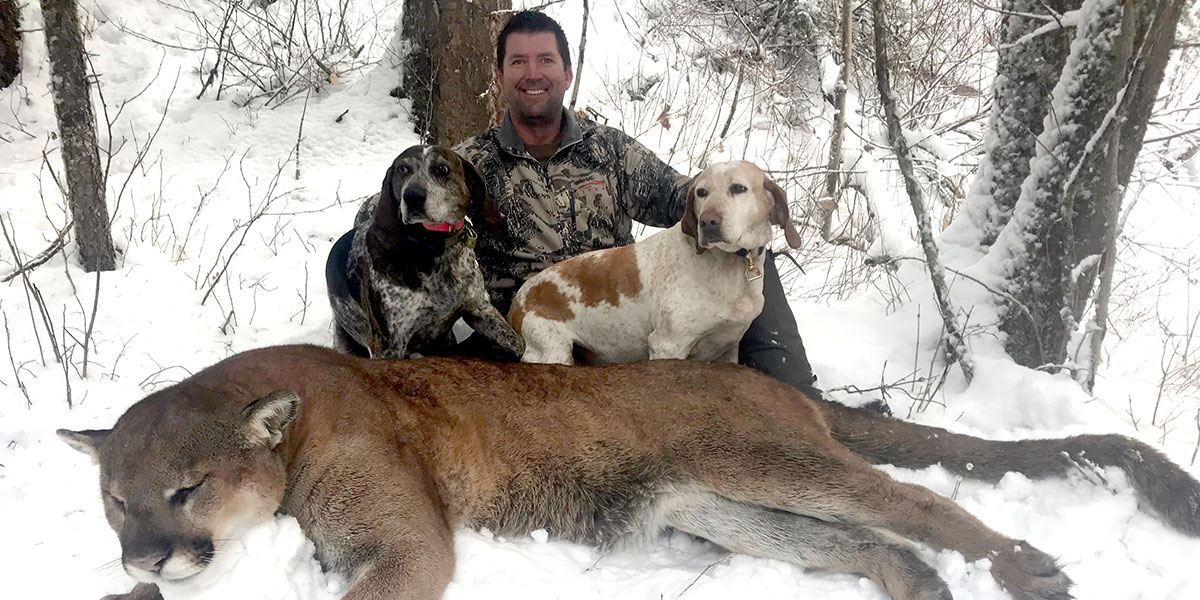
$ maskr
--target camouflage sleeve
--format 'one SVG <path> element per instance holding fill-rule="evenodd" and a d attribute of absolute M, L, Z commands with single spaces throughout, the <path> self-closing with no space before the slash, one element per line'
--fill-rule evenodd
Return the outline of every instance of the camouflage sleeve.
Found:
<path fill-rule="evenodd" d="M 624 163 L 623 173 L 625 197 L 621 200 L 631 218 L 639 222 L 656 227 L 669 227 L 678 222 L 683 216 L 688 184 L 692 178 L 681 174 L 636 140 L 622 134 Z"/>

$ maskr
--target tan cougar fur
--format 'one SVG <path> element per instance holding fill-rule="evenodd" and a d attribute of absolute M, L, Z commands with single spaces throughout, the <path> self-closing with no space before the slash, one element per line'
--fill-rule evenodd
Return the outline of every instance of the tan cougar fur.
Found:
<path fill-rule="evenodd" d="M 560 538 L 604 546 L 652 535 L 670 526 L 739 552 L 839 571 L 863 573 L 900 600 L 946 599 L 952 597 L 937 573 L 893 534 L 932 546 L 957 550 L 969 561 L 989 558 L 993 577 L 1018 599 L 1067 599 L 1069 582 L 1051 557 L 1024 542 L 1000 535 L 950 501 L 924 488 L 895 481 L 869 463 L 919 467 L 937 463 L 966 476 L 994 479 L 1013 469 L 1034 477 L 1060 475 L 1083 463 L 1122 467 L 1150 508 L 1178 530 L 1200 534 L 1200 484 L 1151 447 L 1116 435 L 1008 442 L 981 440 L 811 399 L 783 383 L 736 365 L 663 360 L 599 367 L 490 363 L 461 359 L 365 360 L 310 346 L 265 348 L 236 355 L 132 406 L 109 431 L 59 432 L 67 442 L 97 459 L 107 517 L 119 537 L 125 569 L 142 582 L 128 598 L 154 598 L 158 581 L 200 578 L 225 541 L 279 511 L 295 516 L 312 541 L 324 566 L 350 578 L 347 599 L 439 599 L 454 570 L 453 528 L 462 525 L 512 535 L 543 529 Z"/>

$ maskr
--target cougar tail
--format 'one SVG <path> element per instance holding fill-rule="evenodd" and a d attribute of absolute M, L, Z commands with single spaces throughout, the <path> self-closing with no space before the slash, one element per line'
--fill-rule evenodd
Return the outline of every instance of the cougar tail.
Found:
<path fill-rule="evenodd" d="M 1200 537 L 1200 483 L 1159 451 L 1140 441 L 1114 434 L 1077 436 L 1059 439 L 996 441 L 952 433 L 943 429 L 909 422 L 823 400 L 816 400 L 836 440 L 872 464 L 889 464 L 906 468 L 922 468 L 937 464 L 960 476 L 988 481 L 997 481 L 1007 472 L 1018 472 L 1034 479 L 1053 477 L 1093 466 L 1121 468 L 1144 502 L 1169 525 L 1184 533 Z"/>

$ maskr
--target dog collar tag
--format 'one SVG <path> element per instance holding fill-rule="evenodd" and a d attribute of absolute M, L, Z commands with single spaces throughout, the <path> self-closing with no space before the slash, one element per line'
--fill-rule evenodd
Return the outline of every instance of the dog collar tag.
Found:
<path fill-rule="evenodd" d="M 469 223 L 465 225 L 464 233 L 466 237 L 466 245 L 470 250 L 475 248 L 478 235 L 472 226 Z"/>
<path fill-rule="evenodd" d="M 754 264 L 753 259 L 748 254 L 747 256 L 748 265 L 745 273 L 746 279 L 749 282 L 757 280 L 763 277 L 763 272 L 758 266 Z"/>

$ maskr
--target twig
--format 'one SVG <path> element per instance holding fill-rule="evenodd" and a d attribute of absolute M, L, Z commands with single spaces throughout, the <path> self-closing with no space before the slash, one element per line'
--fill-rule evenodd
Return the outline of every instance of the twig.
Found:
<path fill-rule="evenodd" d="M 302 132 L 307 110 L 307 107 L 311 91 L 311 88 L 306 94 L 298 129 L 296 145 L 295 144 L 296 163 L 294 177 L 298 181 L 301 176 L 301 148 Z"/>
<path fill-rule="evenodd" d="M 12 350 L 12 337 L 6 312 L 2 309 L 2 304 L 0 304 L 0 313 L 3 317 L 6 342 L 11 365 L 17 385 L 27 400 L 27 407 L 32 407 L 32 402 L 25 384 L 21 381 L 19 369 L 15 362 Z"/>
<path fill-rule="evenodd" d="M 98 301 L 101 284 L 101 271 L 96 271 L 96 284 L 95 284 L 93 305 L 91 314 L 89 318 L 83 344 L 83 357 L 82 378 L 87 379 L 87 373 L 89 350 L 91 343 L 91 339 L 98 310 Z"/>
<path fill-rule="evenodd" d="M 21 275 L 31 319 L 31 323 L 39 349 L 39 357 L 44 367 L 46 364 L 44 351 L 37 328 L 37 320 L 34 313 L 35 305 L 39 308 L 39 312 L 43 315 L 44 323 L 48 323 L 48 314 L 42 301 L 40 293 L 35 285 L 29 280 L 28 273 L 23 269 L 19 251 L 15 237 L 15 230 L 11 236 L 2 216 L 0 219 L 0 229 L 18 267 L 18 271 Z M 46 328 L 50 337 L 56 360 L 60 360 L 57 345 L 54 340 L 52 324 L 47 324 Z"/>
<path fill-rule="evenodd" d="M 1194 466 L 1197 456 L 1197 452 L 1200 451 L 1200 409 L 1198 409 L 1196 415 L 1195 420 L 1197 427 L 1198 434 L 1196 446 L 1195 447 L 1189 464 Z"/>
<path fill-rule="evenodd" d="M 124 355 L 130 342 L 137 337 L 136 333 L 127 340 L 123 340 L 121 349 L 118 353 L 108 374 L 109 381 L 115 381 L 116 375 L 115 375 L 119 361 Z M 103 378 L 103 373 L 100 377 Z"/>
<path fill-rule="evenodd" d="M 1038 323 L 1028 308 L 1014 296 L 1002 290 L 994 288 L 981 280 L 963 272 L 950 267 L 943 266 L 944 270 L 979 285 L 989 292 L 1003 298 L 1021 311 L 1034 326 Z M 877 259 L 868 259 L 867 264 L 884 266 L 895 261 L 910 260 L 925 263 L 926 260 L 918 257 L 902 256 L 890 256 Z M 1040 353 L 1042 350 L 1042 340 L 1034 327 L 1035 339 Z"/>
<path fill-rule="evenodd" d="M 709 564 L 696 576 L 694 580 L 687 585 L 684 589 L 679 592 L 677 598 L 681 597 L 689 590 L 711 569 L 717 565 L 728 560 L 732 554 L 731 552 L 726 552 L 726 554 L 721 558 Z"/>
<path fill-rule="evenodd" d="M 139 382 L 138 386 L 144 390 L 148 391 L 147 386 L 153 387 L 163 383 L 156 380 L 157 376 L 171 369 L 182 369 L 189 378 L 192 374 L 192 372 L 186 368 L 178 365 L 171 365 L 173 366 L 161 367 L 147 376 Z M 170 381 L 171 384 L 177 383 L 177 381 Z"/>
<path fill-rule="evenodd" d="M 63 355 L 60 363 L 63 372 L 64 378 L 66 397 L 66 402 L 69 410 L 74 408 L 72 389 L 69 370 L 71 349 L 66 347 L 65 342 L 67 336 L 66 329 L 66 307 L 64 304 L 61 323 L 62 325 L 62 338 L 64 341 Z"/>
<path fill-rule="evenodd" d="M 273 194 L 287 160 L 279 162 L 279 167 L 267 187 L 266 197 L 246 223 L 235 226 L 219 250 L 217 260 L 205 276 L 204 280 L 212 279 L 201 301 L 201 306 L 205 303 L 228 270 L 236 253 L 244 244 L 247 235 L 254 224 L 266 214 L 272 203 L 280 197 Z M 217 267 L 221 262 L 221 256 L 225 247 L 237 233 L 239 229 L 243 232 L 233 248 L 225 258 L 224 264 L 218 272 Z M 252 188 L 240 161 L 239 168 L 242 175 L 243 183 L 247 186 L 248 193 L 252 193 Z M 245 153 L 242 158 L 244 161 Z"/>
<path fill-rule="evenodd" d="M 840 179 L 840 171 L 843 135 L 846 125 L 846 98 L 852 70 L 852 22 L 853 18 L 850 0 L 843 0 L 841 13 L 842 53 L 841 77 L 836 85 L 834 102 L 836 113 L 834 126 L 831 137 L 828 165 L 825 177 L 824 196 L 817 201 L 819 228 L 822 238 L 829 243 L 832 238 L 831 226 L 833 213 L 837 206 L 838 186 Z"/>
<path fill-rule="evenodd" d="M 306 317 L 307 308 L 309 307 L 308 294 L 309 270 L 306 261 L 304 265 L 305 276 L 305 280 L 303 288 L 303 293 L 296 291 L 302 303 L 302 310 L 295 312 L 289 320 L 293 319 L 298 313 L 301 317 L 300 325 L 303 325 Z"/>
<path fill-rule="evenodd" d="M 887 123 L 888 134 L 898 160 L 910 201 L 917 219 L 921 244 L 924 251 L 937 302 L 945 328 L 947 348 L 952 362 L 958 361 L 968 383 L 974 378 L 974 365 L 970 351 L 952 310 L 945 280 L 945 272 L 939 257 L 939 251 L 933 238 L 932 228 L 919 183 L 916 178 L 908 145 L 904 138 L 889 79 L 887 45 L 887 26 L 882 0 L 872 0 L 876 59 L 875 63 L 876 79 Z"/>
<path fill-rule="evenodd" d="M 57 236 L 47 248 L 12 272 L 0 279 L 0 283 L 6 283 L 20 275 L 33 270 L 49 261 L 54 255 L 65 246 L 67 234 L 71 228 L 72 224 L 69 220 L 65 227 L 59 231 Z"/>
<path fill-rule="evenodd" d="M 569 106 L 570 110 L 574 110 L 580 87 L 580 81 L 583 70 L 587 37 L 588 24 L 590 11 L 589 4 L 589 0 L 583 0 L 583 7 L 582 28 L 576 64 L 574 71 L 574 78 L 572 94 Z"/>

